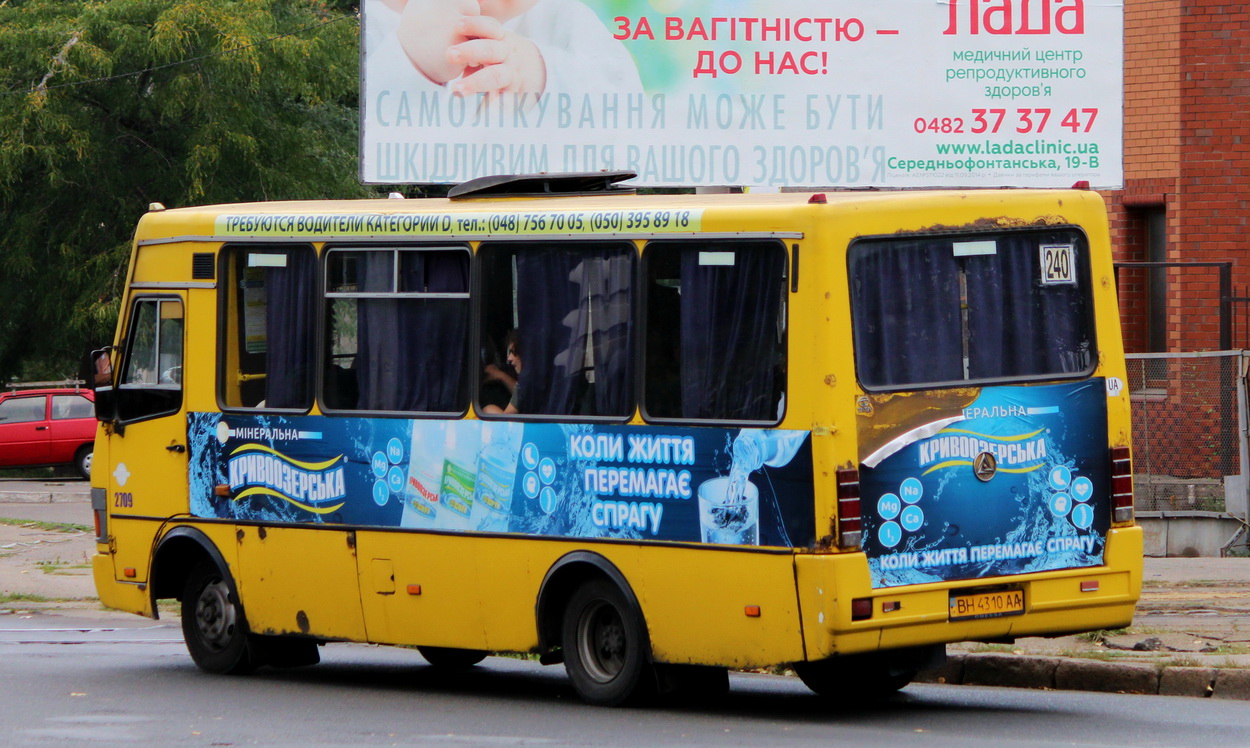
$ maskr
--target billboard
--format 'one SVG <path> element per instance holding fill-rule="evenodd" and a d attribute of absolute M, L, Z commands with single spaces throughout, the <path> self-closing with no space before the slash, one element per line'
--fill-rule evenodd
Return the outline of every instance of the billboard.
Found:
<path fill-rule="evenodd" d="M 361 178 L 367 183 L 444 183 L 503 173 L 635 170 L 640 185 L 785 187 L 1063 186 L 1086 180 L 1099 189 L 1122 185 L 1123 0 L 1068 0 L 364 0 L 363 8 Z"/>

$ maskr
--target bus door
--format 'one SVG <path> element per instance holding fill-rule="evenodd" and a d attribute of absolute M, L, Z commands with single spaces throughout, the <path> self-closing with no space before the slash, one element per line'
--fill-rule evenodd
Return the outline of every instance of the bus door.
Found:
<path fill-rule="evenodd" d="M 334 428 L 324 416 L 308 415 L 313 405 L 314 358 L 316 351 L 317 256 L 307 244 L 225 246 L 219 275 L 224 281 L 221 300 L 218 397 L 224 409 L 190 414 L 192 515 L 238 522 L 234 535 L 237 566 L 232 572 L 247 609 L 249 626 L 256 633 L 296 633 L 334 638 L 363 639 L 365 630 L 359 599 L 356 559 L 356 533 L 345 527 L 341 511 L 346 499 L 336 494 L 314 495 L 309 479 L 345 471 L 345 458 L 330 435 Z"/>
<path fill-rule="evenodd" d="M 111 517 L 110 532 L 117 539 L 114 568 L 119 581 L 146 582 L 151 540 L 159 525 L 140 517 L 163 517 L 186 512 L 187 436 L 183 407 L 183 369 L 185 296 L 163 293 L 132 297 L 119 359 L 115 363 L 117 379 L 112 395 L 115 420 L 108 433 L 108 460 L 97 464 L 109 473 L 104 478 Z"/>

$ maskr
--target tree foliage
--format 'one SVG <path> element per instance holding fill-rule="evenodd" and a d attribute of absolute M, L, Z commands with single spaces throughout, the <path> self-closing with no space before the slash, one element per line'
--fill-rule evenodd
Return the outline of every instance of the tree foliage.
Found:
<path fill-rule="evenodd" d="M 323 0 L 0 0 L 0 271 L 0 383 L 11 377 L 40 378 L 72 374 L 87 345 L 110 340 L 135 221 L 153 201 L 167 206 L 257 200 L 361 196 L 373 193 L 356 180 L 359 23 L 355 2 Z"/>

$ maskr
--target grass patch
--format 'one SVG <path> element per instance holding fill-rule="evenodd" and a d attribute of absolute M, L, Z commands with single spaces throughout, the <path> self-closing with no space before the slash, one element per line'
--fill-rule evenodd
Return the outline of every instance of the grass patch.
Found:
<path fill-rule="evenodd" d="M 1063 650 L 1058 653 L 1059 656 L 1068 658 L 1105 661 L 1118 661 L 1129 659 L 1134 655 L 1153 654 L 1147 653 L 1128 651 L 1121 651 L 1101 649 L 1095 649 L 1093 650 Z"/>
<path fill-rule="evenodd" d="M 37 561 L 36 566 L 42 571 L 47 574 L 59 574 L 63 575 L 71 571 L 77 570 L 92 569 L 91 564 L 83 563 L 73 564 L 69 562 L 58 559 L 54 561 Z"/>
<path fill-rule="evenodd" d="M 77 533 L 94 532 L 94 528 L 79 524 L 37 521 L 0 517 L 0 524 L 40 530 L 68 533 Z"/>
<path fill-rule="evenodd" d="M 0 604 L 6 603 L 23 602 L 35 602 L 39 603 L 54 602 L 54 600 L 38 594 L 15 592 L 0 593 Z"/>
<path fill-rule="evenodd" d="M 1083 633 L 1076 635 L 1076 639 L 1093 644 L 1100 644 L 1104 642 L 1107 637 L 1123 635 L 1128 633 L 1128 629 L 1122 628 L 1111 630 L 1097 630 Z"/>
<path fill-rule="evenodd" d="M 970 651 L 974 653 L 997 653 L 1018 654 L 1023 650 L 1019 650 L 1013 645 L 997 643 L 979 643 L 974 645 Z"/>
<path fill-rule="evenodd" d="M 492 652 L 492 656 L 528 661 L 537 661 L 541 658 L 539 654 L 531 652 Z"/>

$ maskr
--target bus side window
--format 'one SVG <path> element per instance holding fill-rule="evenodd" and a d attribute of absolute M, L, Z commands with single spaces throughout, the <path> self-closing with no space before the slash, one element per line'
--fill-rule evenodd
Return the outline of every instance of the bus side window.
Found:
<path fill-rule="evenodd" d="M 227 321 L 223 326 L 221 397 L 224 407 L 308 410 L 312 404 L 314 339 L 316 303 L 316 257 L 310 246 L 229 247 L 226 251 L 226 299 Z"/>
<path fill-rule="evenodd" d="M 118 384 L 117 413 L 120 420 L 126 422 L 177 412 L 181 406 L 183 350 L 183 307 L 180 299 L 156 297 L 138 299 L 132 308 L 126 345 L 126 358 Z"/>
<path fill-rule="evenodd" d="M 785 246 L 773 241 L 667 241 L 649 242 L 643 256 L 646 291 L 644 330 L 644 416 L 651 420 L 686 419 L 777 423 L 783 416 L 786 368 Z"/>
<path fill-rule="evenodd" d="M 479 250 L 481 315 L 478 408 L 481 413 L 497 412 L 500 402 L 512 407 L 504 412 L 533 415 L 627 418 L 634 413 L 633 364 L 633 279 L 637 253 L 632 243 L 616 242 L 485 242 Z M 510 369 L 505 341 L 511 340 L 522 370 Z M 505 400 L 497 384 L 502 381 L 515 390 Z"/>
<path fill-rule="evenodd" d="M 470 254 L 467 247 L 408 247 L 373 249 L 332 249 L 326 254 L 327 352 L 323 365 L 323 404 L 327 409 L 455 414 L 466 409 L 465 374 L 468 359 Z"/>

